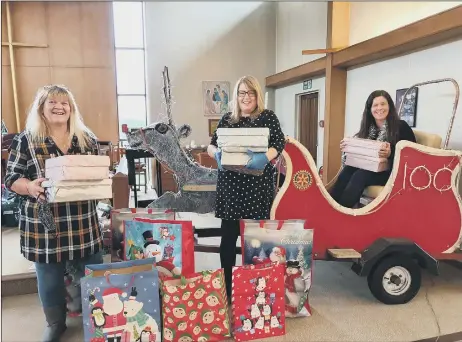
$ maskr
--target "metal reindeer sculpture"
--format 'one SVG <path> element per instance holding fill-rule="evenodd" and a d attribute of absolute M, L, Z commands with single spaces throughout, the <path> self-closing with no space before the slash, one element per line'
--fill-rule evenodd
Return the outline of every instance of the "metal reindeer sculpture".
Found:
<path fill-rule="evenodd" d="M 209 213 L 215 211 L 215 206 L 217 175 L 218 174 L 216 169 L 207 168 L 195 162 L 192 158 L 180 145 L 180 139 L 189 136 L 191 132 L 191 126 L 184 124 L 177 128 L 173 121 L 171 110 L 171 94 L 170 81 L 168 73 L 168 68 L 164 66 L 163 77 L 163 90 L 167 108 L 168 122 L 157 122 L 149 126 L 132 132 L 126 132 L 128 142 L 131 148 L 146 150 L 153 154 L 156 159 L 168 168 L 173 171 L 178 187 L 178 193 L 166 192 L 149 204 L 148 208 L 157 208 L 170 209 L 181 212 Z"/>

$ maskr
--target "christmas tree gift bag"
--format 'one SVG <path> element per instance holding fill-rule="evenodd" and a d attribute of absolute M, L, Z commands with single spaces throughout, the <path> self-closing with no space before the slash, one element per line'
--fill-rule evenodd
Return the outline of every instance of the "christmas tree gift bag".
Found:
<path fill-rule="evenodd" d="M 160 305 L 159 296 L 159 283 L 158 272 L 153 258 L 140 260 L 107 264 L 88 265 L 85 270 L 86 276 L 81 279 L 81 293 L 83 301 L 83 321 L 85 342 L 118 342 L 161 341 Z"/>
<path fill-rule="evenodd" d="M 228 339 L 231 336 L 230 331 L 230 323 L 228 314 L 227 297 L 225 288 L 223 268 L 212 271 L 207 271 L 196 273 L 186 276 L 165 278 L 161 283 L 163 328 L 163 341 L 190 342 L 220 341 Z"/>
<path fill-rule="evenodd" d="M 157 268 L 161 278 L 167 276 L 167 277 L 176 275 L 194 273 L 194 235 L 191 221 L 159 220 L 155 220 L 143 218 L 136 218 L 132 221 L 124 221 L 124 230 L 125 234 L 124 243 L 125 247 L 124 254 L 124 260 L 134 260 L 146 258 L 155 258 Z"/>
<path fill-rule="evenodd" d="M 267 261 L 285 263 L 286 268 L 284 277 L 285 287 L 286 317 L 311 316 L 311 310 L 309 302 L 309 294 L 311 287 L 312 270 L 313 260 L 312 252 L 313 238 L 313 229 L 306 229 L 306 224 L 304 220 L 264 220 L 260 221 L 252 220 L 241 220 L 241 236 L 243 249 L 242 256 L 242 261 L 244 265 L 266 263 Z"/>
<path fill-rule="evenodd" d="M 232 302 L 234 325 L 234 336 L 237 342 L 285 335 L 285 298 L 284 281 L 285 265 L 282 263 L 267 263 L 269 264 L 251 265 L 247 265 L 233 268 L 232 277 Z"/>
<path fill-rule="evenodd" d="M 127 208 L 125 209 L 116 209 L 111 211 L 111 222 L 110 226 L 111 230 L 112 246 L 112 250 L 111 261 L 114 262 L 124 260 L 123 254 L 124 246 L 124 221 L 130 221 L 136 218 L 165 219 L 163 220 L 175 220 L 175 213 L 171 211 L 160 210 L 148 208 Z"/>

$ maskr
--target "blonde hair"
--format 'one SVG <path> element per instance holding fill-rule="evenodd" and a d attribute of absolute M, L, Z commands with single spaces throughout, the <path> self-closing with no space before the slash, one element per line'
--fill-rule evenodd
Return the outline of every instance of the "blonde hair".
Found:
<path fill-rule="evenodd" d="M 66 96 L 69 102 L 70 108 L 70 116 L 68 122 L 69 142 L 71 141 L 74 135 L 77 137 L 80 148 L 90 148 L 91 138 L 97 139 L 96 138 L 92 131 L 84 124 L 74 97 L 70 90 L 62 85 L 49 85 L 38 89 L 36 96 L 31 106 L 27 117 L 25 129 L 29 134 L 34 142 L 43 141 L 50 133 L 50 131 L 43 113 L 44 103 L 48 98 L 58 96 Z"/>
<path fill-rule="evenodd" d="M 240 85 L 243 83 L 246 85 L 249 91 L 251 90 L 255 91 L 256 95 L 256 99 L 257 105 L 253 113 L 251 113 L 251 117 L 255 117 L 265 110 L 265 107 L 263 95 L 260 84 L 257 79 L 253 76 L 242 76 L 236 83 L 234 90 L 234 94 L 233 107 L 231 112 L 230 119 L 231 123 L 237 123 L 241 116 L 241 112 L 240 107 L 238 101 L 238 93 Z"/>

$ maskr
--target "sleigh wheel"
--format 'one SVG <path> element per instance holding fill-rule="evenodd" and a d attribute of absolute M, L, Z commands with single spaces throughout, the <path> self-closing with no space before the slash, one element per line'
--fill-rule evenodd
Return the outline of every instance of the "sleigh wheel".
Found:
<path fill-rule="evenodd" d="M 404 304 L 412 300 L 418 292 L 421 286 L 421 272 L 420 267 L 415 260 L 405 255 L 400 254 L 387 257 L 379 261 L 372 272 L 368 276 L 368 285 L 371 292 L 377 300 L 387 305 Z"/>

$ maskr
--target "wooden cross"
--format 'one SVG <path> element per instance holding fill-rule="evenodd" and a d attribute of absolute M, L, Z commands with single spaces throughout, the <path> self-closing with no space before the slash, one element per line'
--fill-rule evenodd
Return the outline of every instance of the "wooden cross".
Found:
<path fill-rule="evenodd" d="M 333 48 L 318 49 L 302 50 L 302 55 L 323 54 L 325 53 L 327 54 L 336 52 L 343 49 L 347 47 L 346 45 L 345 47 Z"/>
<path fill-rule="evenodd" d="M 9 0 L 6 4 L 7 33 L 8 37 L 8 42 L 1 42 L 2 46 L 8 46 L 9 50 L 12 82 L 14 103 L 17 129 L 19 133 L 21 131 L 19 114 L 18 97 L 17 93 L 16 74 L 14 55 L 14 51 L 13 47 L 21 47 L 42 48 L 46 48 L 49 46 L 45 44 L 37 45 L 17 42 L 13 42 L 13 36 L 11 20 L 11 13 L 10 11 Z"/>

